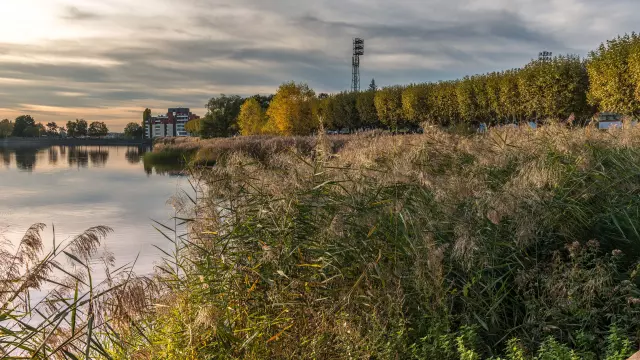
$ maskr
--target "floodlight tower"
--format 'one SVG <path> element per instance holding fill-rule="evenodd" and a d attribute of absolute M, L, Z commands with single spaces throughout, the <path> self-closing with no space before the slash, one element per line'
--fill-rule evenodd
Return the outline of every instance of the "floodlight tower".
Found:
<path fill-rule="evenodd" d="M 353 51 L 352 64 L 353 68 L 352 73 L 352 92 L 360 92 L 360 56 L 364 54 L 364 40 L 360 38 L 355 38 L 353 41 Z"/>
<path fill-rule="evenodd" d="M 539 53 L 539 55 L 538 60 L 546 62 L 546 61 L 550 61 L 552 58 L 552 52 L 547 51 L 543 51 Z"/>

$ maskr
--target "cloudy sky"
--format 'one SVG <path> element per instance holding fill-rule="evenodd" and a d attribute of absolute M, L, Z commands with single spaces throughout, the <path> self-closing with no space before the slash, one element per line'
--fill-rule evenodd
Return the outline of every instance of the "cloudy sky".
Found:
<path fill-rule="evenodd" d="M 105 121 L 114 130 L 119 130 L 129 121 L 139 121 L 145 106 L 158 113 L 171 106 L 188 106 L 201 115 L 207 99 L 220 93 L 244 95 L 273 92 L 280 83 L 290 80 L 307 82 L 318 92 L 331 92 L 349 89 L 351 72 L 351 39 L 356 36 L 366 38 L 366 54 L 362 59 L 362 86 L 366 87 L 372 77 L 380 85 L 385 85 L 456 78 L 463 75 L 521 66 L 542 50 L 583 55 L 606 39 L 634 30 L 634 17 L 640 9 L 636 0 L 241 0 L 0 0 L 0 118 L 11 118 L 24 113 L 32 114 L 37 121 L 65 123 L 68 119 L 84 118 L 90 121 Z"/>

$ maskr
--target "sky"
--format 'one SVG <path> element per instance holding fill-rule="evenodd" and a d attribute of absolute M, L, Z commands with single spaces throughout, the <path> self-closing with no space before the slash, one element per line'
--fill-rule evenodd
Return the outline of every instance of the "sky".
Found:
<path fill-rule="evenodd" d="M 543 50 L 559 54 L 577 54 L 583 56 L 606 40 L 637 29 L 633 25 L 640 6 L 637 0 L 247 0 L 0 0 L 0 119 L 29 113 L 39 122 L 56 121 L 59 125 L 76 118 L 106 122 L 111 130 L 121 130 L 127 122 L 141 120 L 143 110 L 148 107 L 155 113 L 165 112 L 168 107 L 187 106 L 196 114 L 204 115 L 206 100 L 221 93 L 245 95 L 274 93 L 280 83 L 291 80 L 307 83 L 318 92 L 336 92 L 350 88 L 352 37 L 365 38 L 365 54 L 361 60 L 362 87 L 366 88 L 373 77 L 379 86 L 453 79 L 466 75 L 522 66 Z"/>

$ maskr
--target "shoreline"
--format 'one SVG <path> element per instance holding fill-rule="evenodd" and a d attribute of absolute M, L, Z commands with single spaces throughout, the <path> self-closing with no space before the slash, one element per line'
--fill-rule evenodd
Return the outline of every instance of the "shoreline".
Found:
<path fill-rule="evenodd" d="M 59 146 L 149 146 L 153 145 L 153 141 L 150 139 L 116 139 L 66 138 L 6 138 L 4 139 L 0 139 L 0 147 L 26 147 Z"/>

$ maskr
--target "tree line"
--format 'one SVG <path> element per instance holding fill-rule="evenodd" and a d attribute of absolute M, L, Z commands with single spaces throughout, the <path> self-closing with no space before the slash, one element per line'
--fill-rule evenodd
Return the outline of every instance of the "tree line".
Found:
<path fill-rule="evenodd" d="M 585 123 L 599 112 L 614 112 L 635 118 L 640 115 L 640 37 L 633 33 L 607 41 L 585 58 L 573 55 L 557 56 L 551 59 L 533 60 L 521 68 L 470 76 L 455 80 L 412 84 L 404 86 L 388 86 L 378 90 L 374 80 L 367 91 L 317 95 L 308 85 L 288 82 L 281 85 L 275 95 L 265 96 L 257 95 L 246 98 L 223 95 L 211 99 L 207 105 L 207 115 L 203 118 L 187 123 L 187 131 L 205 137 L 222 137 L 236 134 L 247 135 L 271 134 L 276 135 L 306 135 L 318 130 L 321 124 L 327 130 L 371 128 L 384 128 L 392 130 L 417 127 L 424 123 L 446 126 L 487 124 L 492 125 L 526 122 L 542 122 L 549 119 L 568 120 Z"/>
<path fill-rule="evenodd" d="M 50 122 L 45 125 L 41 123 L 36 123 L 35 119 L 29 115 L 20 115 L 13 121 L 6 119 L 0 121 L 0 138 L 15 137 L 39 137 L 43 136 L 52 137 L 59 137 L 63 136 L 74 137 L 103 137 L 109 134 L 109 130 L 105 123 L 96 121 L 89 124 L 85 119 L 77 119 L 74 121 L 68 121 L 65 127 L 58 126 L 56 122 Z"/>

